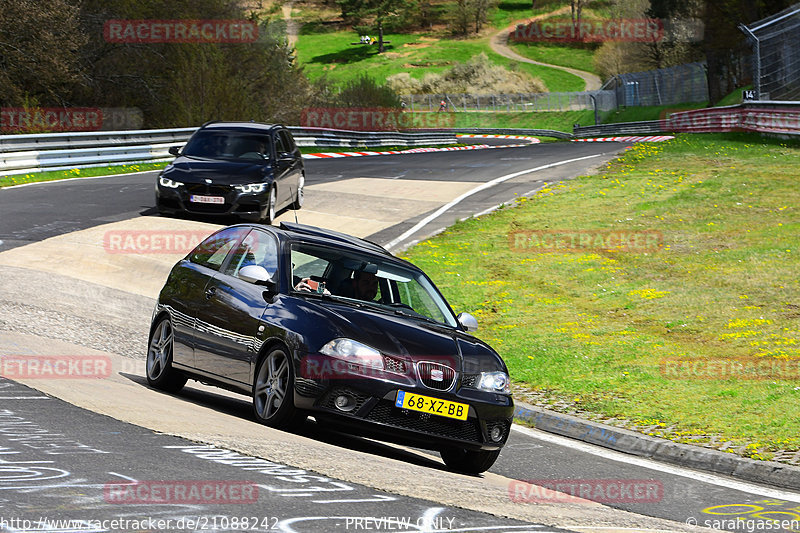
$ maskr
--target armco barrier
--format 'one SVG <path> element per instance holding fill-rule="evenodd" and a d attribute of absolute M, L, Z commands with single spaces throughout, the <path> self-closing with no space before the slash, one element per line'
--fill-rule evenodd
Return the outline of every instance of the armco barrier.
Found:
<path fill-rule="evenodd" d="M 88 132 L 12 135 L 0 136 L 0 175 L 10 175 L 36 172 L 44 170 L 60 170 L 119 164 L 168 161 L 173 158 L 168 152 L 169 146 L 183 145 L 197 128 L 105 132 Z M 439 145 L 458 143 L 454 131 L 411 133 L 385 132 L 360 132 L 314 128 L 289 127 L 299 146 L 338 147 L 369 147 Z"/>
<path fill-rule="evenodd" d="M 590 137 L 684 132 L 695 133 L 746 131 L 769 134 L 790 135 L 800 135 L 800 102 L 781 102 L 761 101 L 721 107 L 707 108 L 673 113 L 668 118 L 663 120 L 608 124 L 584 127 L 576 127 L 573 132 L 576 137 Z"/>

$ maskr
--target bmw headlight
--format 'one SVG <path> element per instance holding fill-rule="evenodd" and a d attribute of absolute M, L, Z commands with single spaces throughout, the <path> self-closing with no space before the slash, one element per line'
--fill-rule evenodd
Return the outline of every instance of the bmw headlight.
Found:
<path fill-rule="evenodd" d="M 380 370 L 384 369 L 383 358 L 378 350 L 354 340 L 345 338 L 338 338 L 329 342 L 321 348 L 320 353 L 358 365 Z"/>
<path fill-rule="evenodd" d="M 510 377 L 504 372 L 482 372 L 479 377 L 476 383 L 476 388 L 486 391 L 506 394 L 510 394 Z"/>
<path fill-rule="evenodd" d="M 243 193 L 259 193 L 263 192 L 266 188 L 267 184 L 263 183 L 251 183 L 253 184 L 234 185 L 233 188 Z"/>
<path fill-rule="evenodd" d="M 177 188 L 184 184 L 183 183 L 176 181 L 170 179 L 160 175 L 159 180 L 159 184 L 164 187 L 169 188 Z"/>

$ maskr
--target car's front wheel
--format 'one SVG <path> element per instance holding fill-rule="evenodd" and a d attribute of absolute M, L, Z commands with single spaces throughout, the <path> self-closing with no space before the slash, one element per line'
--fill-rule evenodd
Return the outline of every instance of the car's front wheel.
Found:
<path fill-rule="evenodd" d="M 277 202 L 276 195 L 276 191 L 275 187 L 271 187 L 269 195 L 265 213 L 260 222 L 264 224 L 272 224 L 275 218 L 276 214 L 276 206 Z"/>
<path fill-rule="evenodd" d="M 304 201 L 304 189 L 305 175 L 301 173 L 298 183 L 297 190 L 294 203 L 293 204 L 293 209 L 298 210 L 302 208 Z"/>
<path fill-rule="evenodd" d="M 163 318 L 153 330 L 148 345 L 146 364 L 146 375 L 148 383 L 155 388 L 169 392 L 176 392 L 182 389 L 187 380 L 186 376 L 173 369 L 172 364 L 174 340 L 174 331 L 169 318 Z"/>
<path fill-rule="evenodd" d="M 253 387 L 253 399 L 254 413 L 258 421 L 271 427 L 284 428 L 297 421 L 297 412 L 293 400 L 293 393 L 294 373 L 291 360 L 286 350 L 281 347 L 274 347 L 259 362 L 256 372 Z"/>
<path fill-rule="evenodd" d="M 468 474 L 478 474 L 487 471 L 495 462 L 500 454 L 500 450 L 488 451 L 480 450 L 476 451 L 457 448 L 449 448 L 440 450 L 440 455 L 447 466 L 455 471 Z"/>

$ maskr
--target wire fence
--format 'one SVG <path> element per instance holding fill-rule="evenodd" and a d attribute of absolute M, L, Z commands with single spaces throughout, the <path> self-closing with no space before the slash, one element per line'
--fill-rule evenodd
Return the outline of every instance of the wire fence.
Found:
<path fill-rule="evenodd" d="M 615 91 L 591 91 L 589 92 L 561 92 L 521 94 L 502 94 L 486 95 L 464 94 L 439 94 L 405 95 L 401 98 L 407 109 L 411 111 L 488 112 L 527 112 L 589 110 L 610 111 L 617 108 Z"/>
<path fill-rule="evenodd" d="M 753 47 L 753 77 L 755 96 L 756 100 L 800 101 L 800 38 L 800 3 L 774 15 L 748 25 L 741 25 L 740 29 L 747 34 Z"/>
<path fill-rule="evenodd" d="M 615 91 L 617 104 L 621 107 L 675 105 L 684 103 L 708 101 L 709 97 L 705 63 L 697 62 L 667 68 L 634 73 L 619 74 L 608 81 L 602 88 Z"/>

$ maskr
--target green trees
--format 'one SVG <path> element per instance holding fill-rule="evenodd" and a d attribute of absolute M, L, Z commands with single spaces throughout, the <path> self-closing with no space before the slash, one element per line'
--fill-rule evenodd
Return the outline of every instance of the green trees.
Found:
<path fill-rule="evenodd" d="M 131 107 L 142 109 L 146 127 L 196 126 L 210 119 L 295 122 L 308 99 L 310 87 L 300 68 L 295 65 L 292 49 L 287 45 L 284 21 L 260 20 L 244 11 L 238 4 L 224 0 L 81 0 L 0 0 L 0 106 Z M 251 21 L 257 25 L 257 39 L 226 42 L 222 37 L 199 42 L 181 42 L 177 39 L 147 42 L 115 41 L 103 30 L 113 21 L 145 20 L 156 23 L 173 20 Z"/>

